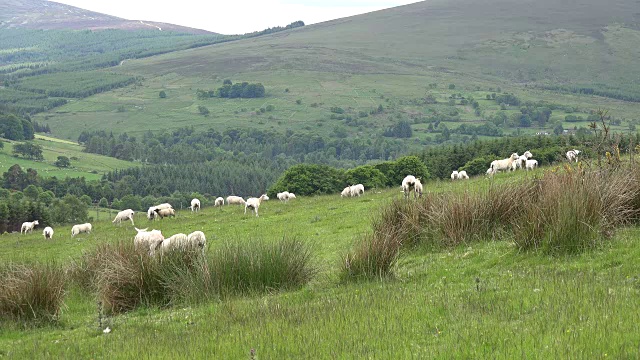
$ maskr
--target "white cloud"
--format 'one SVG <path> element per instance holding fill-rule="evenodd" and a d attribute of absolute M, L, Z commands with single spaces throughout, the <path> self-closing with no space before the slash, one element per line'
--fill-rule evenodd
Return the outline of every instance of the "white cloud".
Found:
<path fill-rule="evenodd" d="M 89 10 L 133 20 L 143 20 L 163 22 L 192 27 L 227 34 L 234 34 L 250 32 L 276 26 L 284 26 L 294 21 L 301 20 L 309 24 L 355 15 L 410 3 L 415 1 L 391 0 L 345 0 L 341 1 L 333 0 L 274 0 L 270 1 L 250 0 L 238 0 L 226 1 L 221 4 L 217 2 L 205 2 L 197 0 L 183 0 L 172 2 L 163 2 L 144 0 L 55 0 L 58 2 Z"/>

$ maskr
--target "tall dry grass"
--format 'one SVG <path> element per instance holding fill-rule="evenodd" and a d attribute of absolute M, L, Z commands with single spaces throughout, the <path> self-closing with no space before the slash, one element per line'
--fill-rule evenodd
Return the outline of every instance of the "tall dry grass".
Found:
<path fill-rule="evenodd" d="M 612 236 L 618 227 L 638 220 L 640 212 L 640 167 L 590 170 L 568 168 L 564 173 L 549 173 L 541 178 L 528 179 L 515 183 L 491 187 L 487 190 L 474 193 L 465 192 L 461 193 L 426 194 L 419 200 L 396 200 L 381 210 L 380 215 L 373 220 L 373 232 L 355 244 L 345 257 L 341 271 L 342 277 L 348 279 L 363 277 L 371 278 L 391 275 L 401 250 L 406 245 L 426 244 L 449 247 L 480 241 L 512 239 L 521 250 L 540 250 L 549 253 L 574 253 L 597 247 Z"/>
<path fill-rule="evenodd" d="M 65 274 L 61 268 L 52 264 L 8 264 L 0 267 L 0 317 L 13 320 L 34 322 L 49 322 L 56 321 L 62 308 L 65 294 Z"/>

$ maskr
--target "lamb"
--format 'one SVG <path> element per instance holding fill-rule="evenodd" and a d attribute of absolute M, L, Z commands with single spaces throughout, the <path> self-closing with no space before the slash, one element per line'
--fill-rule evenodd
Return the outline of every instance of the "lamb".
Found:
<path fill-rule="evenodd" d="M 365 190 L 363 185 L 361 184 L 358 184 L 351 186 L 351 196 L 358 196 L 363 195 Z"/>
<path fill-rule="evenodd" d="M 581 151 L 574 149 L 573 150 L 569 150 L 566 154 L 566 156 L 569 162 L 573 161 L 577 162 L 578 161 L 577 157 L 578 155 Z"/>
<path fill-rule="evenodd" d="M 420 180 L 418 179 L 412 175 L 408 175 L 403 179 L 402 184 L 402 190 L 404 193 L 405 199 L 409 197 L 411 191 L 414 191 L 414 197 L 415 199 L 418 195 L 415 191 L 416 191 L 415 187 L 417 182 Z"/>
<path fill-rule="evenodd" d="M 493 176 L 495 173 L 493 169 L 494 168 L 489 167 L 491 168 L 487 169 L 486 174 L 490 176 Z"/>
<path fill-rule="evenodd" d="M 534 168 L 538 166 L 538 161 L 536 160 L 526 160 L 526 170 L 528 171 L 529 169 L 533 170 Z"/>
<path fill-rule="evenodd" d="M 45 227 L 43 231 L 43 235 L 45 239 L 52 239 L 54 232 L 52 228 L 48 226 L 46 227 Z"/>
<path fill-rule="evenodd" d="M 417 178 L 414 185 L 414 190 L 415 194 L 418 194 L 418 197 L 421 197 L 423 193 L 423 186 L 420 180 L 420 179 Z"/>
<path fill-rule="evenodd" d="M 160 230 L 155 230 L 147 231 L 147 228 L 143 229 L 133 228 L 138 232 L 134 238 L 134 245 L 136 249 L 145 248 L 150 249 L 152 255 L 156 245 L 164 240 L 164 238 Z"/>
<path fill-rule="evenodd" d="M 283 192 L 277 193 L 277 197 L 280 201 L 287 202 L 289 199 L 289 194 L 291 194 L 287 191 L 285 191 Z"/>
<path fill-rule="evenodd" d="M 89 223 L 86 223 L 82 224 L 78 224 L 73 226 L 71 231 L 72 233 L 72 237 L 79 234 L 80 233 L 91 233 L 92 229 L 92 225 Z"/>
<path fill-rule="evenodd" d="M 154 210 L 159 218 L 162 219 L 165 217 L 175 217 L 175 211 L 173 208 L 169 208 L 161 209 L 155 208 Z"/>
<path fill-rule="evenodd" d="M 350 197 L 351 195 L 351 186 L 347 186 L 346 189 L 345 187 L 341 193 L 341 197 Z"/>
<path fill-rule="evenodd" d="M 158 205 L 150 207 L 147 212 L 147 218 L 150 220 L 156 219 L 158 217 L 156 212 L 155 209 L 173 209 L 172 205 L 168 203 L 163 203 Z"/>
<path fill-rule="evenodd" d="M 222 197 L 218 197 L 215 199 L 214 206 L 217 207 L 222 207 L 224 204 L 224 199 Z"/>
<path fill-rule="evenodd" d="M 269 198 L 265 193 L 258 198 L 253 197 L 248 199 L 247 200 L 245 206 L 245 216 L 248 208 L 255 212 L 256 217 L 258 217 L 258 209 L 262 201 L 267 201 L 270 199 Z"/>
<path fill-rule="evenodd" d="M 490 166 L 494 174 L 500 170 L 504 170 L 508 171 L 512 169 L 513 169 L 513 162 L 517 160 L 520 156 L 516 153 L 512 153 L 510 157 L 505 159 L 499 160 L 494 160 L 491 164 Z"/>
<path fill-rule="evenodd" d="M 32 232 L 35 226 L 39 224 L 38 220 L 34 220 L 33 222 L 24 222 L 21 227 L 21 234 L 23 233 Z"/>
<path fill-rule="evenodd" d="M 134 211 L 131 209 L 125 209 L 127 210 L 120 211 L 116 216 L 112 222 L 113 223 L 119 224 L 124 220 L 130 220 L 133 226 L 134 224 L 134 219 L 133 221 Z"/>
<path fill-rule="evenodd" d="M 199 199 L 195 198 L 191 200 L 191 204 L 190 209 L 191 207 L 192 213 L 194 211 L 198 212 L 201 206 Z"/>
<path fill-rule="evenodd" d="M 228 205 L 244 205 L 246 204 L 245 200 L 241 197 L 237 196 L 228 196 L 226 199 Z"/>
<path fill-rule="evenodd" d="M 458 171 L 456 171 L 454 170 L 451 174 L 450 176 L 452 181 L 458 179 Z"/>
<path fill-rule="evenodd" d="M 458 173 L 458 179 L 469 179 L 469 176 L 468 176 L 466 171 L 463 170 Z"/>

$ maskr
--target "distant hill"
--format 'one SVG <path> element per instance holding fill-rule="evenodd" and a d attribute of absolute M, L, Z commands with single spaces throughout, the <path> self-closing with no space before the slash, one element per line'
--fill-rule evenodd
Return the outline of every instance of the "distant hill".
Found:
<path fill-rule="evenodd" d="M 208 31 L 170 24 L 138 20 L 128 20 L 46 0 L 5 0 L 0 3 L 0 29 L 4 28 L 9 29 L 15 28 L 28 29 L 73 29 L 77 30 L 86 29 L 94 30 L 107 29 L 139 30 L 144 29 L 157 29 L 161 31 L 172 31 L 196 34 L 215 34 Z"/>

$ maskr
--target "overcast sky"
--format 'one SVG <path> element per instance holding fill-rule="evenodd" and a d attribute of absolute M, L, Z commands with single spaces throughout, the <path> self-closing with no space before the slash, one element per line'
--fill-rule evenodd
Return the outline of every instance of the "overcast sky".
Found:
<path fill-rule="evenodd" d="M 207 30 L 224 34 L 238 34 L 260 30 L 270 27 L 286 25 L 294 21 L 301 20 L 306 24 L 310 24 L 416 2 L 417 0 L 264 0 L 232 0 L 228 1 L 216 0 L 176 0 L 172 1 L 144 0 L 55 0 L 58 2 L 97 12 L 132 20 L 143 20 L 163 22 Z"/>

